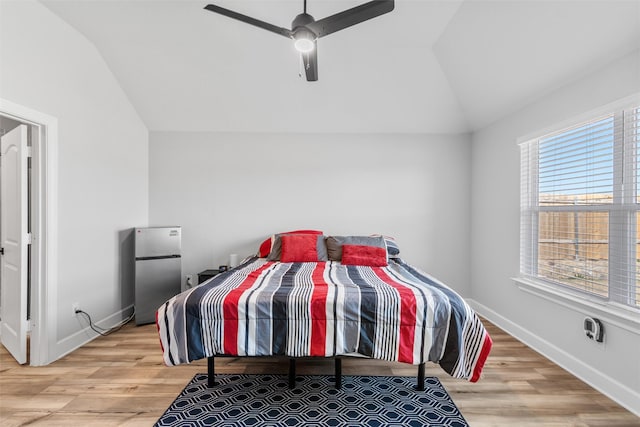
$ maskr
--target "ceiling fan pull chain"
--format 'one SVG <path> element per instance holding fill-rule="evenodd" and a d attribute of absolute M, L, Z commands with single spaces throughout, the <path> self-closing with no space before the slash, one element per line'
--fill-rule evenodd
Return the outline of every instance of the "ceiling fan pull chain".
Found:
<path fill-rule="evenodd" d="M 304 61 L 302 55 L 298 55 L 299 59 L 299 70 L 298 74 L 301 79 L 303 77 L 303 73 L 305 73 L 304 68 Z"/>

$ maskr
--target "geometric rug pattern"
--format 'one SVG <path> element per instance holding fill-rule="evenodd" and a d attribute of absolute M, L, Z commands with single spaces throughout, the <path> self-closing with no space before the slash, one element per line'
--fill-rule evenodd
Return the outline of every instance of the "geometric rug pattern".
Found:
<path fill-rule="evenodd" d="M 434 377 L 425 377 L 425 391 L 415 391 L 416 379 L 411 377 L 377 376 L 342 376 L 342 389 L 335 389 L 335 378 L 329 375 L 319 376 L 312 375 L 296 377 L 296 388 L 289 389 L 287 375 L 235 375 L 215 374 L 216 385 L 212 388 L 207 387 L 207 374 L 197 374 L 154 425 L 159 426 L 198 426 L 251 427 L 274 426 L 291 427 L 295 426 L 314 427 L 362 426 L 373 427 L 415 427 L 429 426 L 468 427 L 467 423 L 438 379 Z"/>

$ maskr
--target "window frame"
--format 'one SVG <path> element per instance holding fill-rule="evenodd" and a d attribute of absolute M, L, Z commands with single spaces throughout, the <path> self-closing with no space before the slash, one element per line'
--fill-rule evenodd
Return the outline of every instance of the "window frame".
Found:
<path fill-rule="evenodd" d="M 630 280 L 636 280 L 635 276 L 628 278 L 627 283 L 608 280 L 608 297 L 602 297 L 537 275 L 538 254 L 539 212 L 546 211 L 578 212 L 583 211 L 609 211 L 609 269 L 624 264 L 635 264 L 633 245 L 636 238 L 636 215 L 640 215 L 640 202 L 636 200 L 637 187 L 628 185 L 620 186 L 625 172 L 625 182 L 634 182 L 638 166 L 631 161 L 634 157 L 628 155 L 622 169 L 614 167 L 614 202 L 610 205 L 546 207 L 540 210 L 538 182 L 538 160 L 532 162 L 532 155 L 538 156 L 538 140 L 550 135 L 564 131 L 580 124 L 610 115 L 614 115 L 614 127 L 624 118 L 623 112 L 640 105 L 640 92 L 630 96 L 516 139 L 521 151 L 520 175 L 526 172 L 528 177 L 520 182 L 520 258 L 519 275 L 513 279 L 521 290 L 538 296 L 588 315 L 598 314 L 610 322 L 640 335 L 640 305 L 630 305 L 631 299 L 624 301 L 623 294 L 631 293 Z M 614 159 L 619 159 L 621 164 L 625 142 L 620 138 L 614 141 Z M 626 223 L 627 233 L 621 232 L 621 228 L 611 225 L 621 220 Z M 522 149 L 527 144 L 529 149 Z"/>

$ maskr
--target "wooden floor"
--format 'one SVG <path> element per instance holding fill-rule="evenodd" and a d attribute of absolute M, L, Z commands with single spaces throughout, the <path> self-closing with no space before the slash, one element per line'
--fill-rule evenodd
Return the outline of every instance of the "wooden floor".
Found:
<path fill-rule="evenodd" d="M 163 365 L 155 325 L 138 327 L 128 325 L 109 337 L 100 337 L 56 362 L 44 367 L 19 366 L 0 346 L 0 426 L 152 426 L 196 372 L 206 372 L 206 360 L 186 366 L 168 367 Z M 495 343 L 485 368 L 483 378 L 474 384 L 451 378 L 433 363 L 427 366 L 427 376 L 438 376 L 469 423 L 472 427 L 489 426 L 640 426 L 640 419 L 491 324 L 484 322 Z M 287 360 L 265 359 L 219 359 L 215 361 L 217 373 L 287 373 Z M 343 362 L 343 374 L 415 376 L 417 370 L 414 366 L 349 358 Z M 324 360 L 307 360 L 298 362 L 297 374 L 332 374 L 333 362 Z"/>

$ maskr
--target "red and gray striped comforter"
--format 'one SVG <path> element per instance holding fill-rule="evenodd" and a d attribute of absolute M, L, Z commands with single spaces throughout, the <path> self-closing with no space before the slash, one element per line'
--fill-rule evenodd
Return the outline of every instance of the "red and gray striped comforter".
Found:
<path fill-rule="evenodd" d="M 388 267 L 345 266 L 336 261 L 299 263 L 270 262 L 263 258 L 252 258 L 238 267 L 174 297 L 157 310 L 157 323 L 166 365 L 175 365 L 217 355 L 252 356 L 268 356 L 277 355 L 293 357 L 319 356 L 324 357 L 351 355 L 416 364 L 431 361 L 437 363 L 453 377 L 477 381 L 492 344 L 490 337 L 477 316 L 462 298 L 444 284 L 398 259 L 390 259 Z"/>

